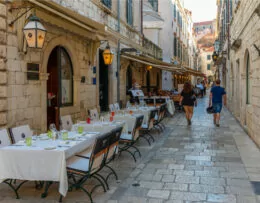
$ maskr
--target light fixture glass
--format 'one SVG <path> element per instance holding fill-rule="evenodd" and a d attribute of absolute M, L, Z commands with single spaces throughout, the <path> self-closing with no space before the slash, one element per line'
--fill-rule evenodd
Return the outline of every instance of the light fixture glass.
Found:
<path fill-rule="evenodd" d="M 113 56 L 115 55 L 111 52 L 110 47 L 108 42 L 106 48 L 103 52 L 103 57 L 105 66 L 106 65 L 111 65 L 113 61 Z"/>
<path fill-rule="evenodd" d="M 46 34 L 46 30 L 44 26 L 40 23 L 40 19 L 36 16 L 35 17 L 34 15 L 29 18 L 29 21 L 25 26 L 23 30 L 27 43 L 28 47 L 33 48 L 42 48 L 44 44 Z"/>

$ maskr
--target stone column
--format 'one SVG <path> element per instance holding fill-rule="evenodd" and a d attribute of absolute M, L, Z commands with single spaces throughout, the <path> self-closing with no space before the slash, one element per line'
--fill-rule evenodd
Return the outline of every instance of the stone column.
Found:
<path fill-rule="evenodd" d="M 1 3 L 0 4 L 0 128 L 2 127 L 6 127 L 8 123 L 7 122 L 7 115 L 8 111 L 7 102 L 7 71 L 6 67 L 7 57 L 7 32 L 6 34 L 7 28 L 7 9 L 5 4 Z"/>
<path fill-rule="evenodd" d="M 40 78 L 39 76 L 41 83 L 41 130 L 42 132 L 46 132 L 47 130 L 47 82 L 49 75 L 49 73 L 40 73 Z"/>

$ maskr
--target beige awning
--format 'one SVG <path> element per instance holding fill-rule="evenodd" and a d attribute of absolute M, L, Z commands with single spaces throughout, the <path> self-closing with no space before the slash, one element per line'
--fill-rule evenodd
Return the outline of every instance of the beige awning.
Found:
<path fill-rule="evenodd" d="M 58 4 L 52 1 L 44 1 L 30 0 L 26 0 L 32 4 L 36 5 L 36 6 L 45 10 L 70 22 L 93 33 L 97 33 L 106 35 L 105 27 L 107 27 L 105 25 L 91 19 L 85 16 L 81 15 L 75 11 L 72 10 Z"/>
<path fill-rule="evenodd" d="M 150 65 L 157 68 L 164 70 L 166 70 L 172 72 L 177 72 L 181 73 L 182 71 L 182 69 L 177 67 L 176 65 L 169 63 L 161 61 L 157 59 L 152 58 L 145 56 L 138 56 L 124 53 L 120 55 L 122 56 L 121 57 L 125 58 L 129 60 L 141 63 L 146 65 Z"/>

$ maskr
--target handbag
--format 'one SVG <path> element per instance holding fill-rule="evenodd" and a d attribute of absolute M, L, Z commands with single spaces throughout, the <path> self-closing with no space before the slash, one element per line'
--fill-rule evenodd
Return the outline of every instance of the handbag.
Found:
<path fill-rule="evenodd" d="M 209 107 L 208 106 L 206 110 L 208 114 L 212 114 L 215 113 L 214 108 L 213 110 L 213 106 Z"/>

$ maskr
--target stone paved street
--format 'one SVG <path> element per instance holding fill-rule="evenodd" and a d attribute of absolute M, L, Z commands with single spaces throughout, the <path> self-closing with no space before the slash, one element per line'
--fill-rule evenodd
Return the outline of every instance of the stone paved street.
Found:
<path fill-rule="evenodd" d="M 191 126 L 187 126 L 183 113 L 177 113 L 174 117 L 167 120 L 167 127 L 164 133 L 160 135 L 155 135 L 156 143 L 149 147 L 146 142 L 140 140 L 139 144 L 143 156 L 136 164 L 127 154 L 123 154 L 113 165 L 117 172 L 120 180 L 116 182 L 112 177 L 110 180 L 110 190 L 105 193 L 100 189 L 93 193 L 95 203 L 99 203 L 103 202 L 112 203 L 177 203 L 200 202 L 253 203 L 260 202 L 259 194 L 260 176 L 260 155 L 259 150 L 228 111 L 224 108 L 221 124 L 219 128 L 214 126 L 212 120 L 212 116 L 205 113 L 205 109 L 208 102 L 207 98 L 199 99 L 198 106 L 195 111 Z M 12 192 L 3 184 L 0 185 L 0 203 L 37 202 L 58 202 L 57 184 L 52 186 L 48 197 L 44 200 L 39 198 L 41 193 L 34 189 L 32 184 L 28 183 L 21 190 L 22 200 L 15 200 Z M 89 202 L 86 195 L 79 191 L 69 192 L 64 202 L 76 202 L 81 203 Z"/>

